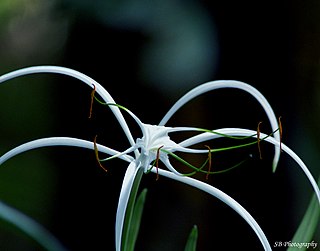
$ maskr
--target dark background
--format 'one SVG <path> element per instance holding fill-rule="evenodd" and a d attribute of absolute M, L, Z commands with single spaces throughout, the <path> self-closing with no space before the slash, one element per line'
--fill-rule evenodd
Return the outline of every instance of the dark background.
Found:
<path fill-rule="evenodd" d="M 249 1 L 136 1 L 87 1 L 81 0 L 29 1 L 0 2 L 0 74 L 31 65 L 60 65 L 78 70 L 92 77 L 104 86 L 118 103 L 130 109 L 145 123 L 157 124 L 177 99 L 193 87 L 210 80 L 231 79 L 246 82 L 260 90 L 270 102 L 277 116 L 281 116 L 284 130 L 283 141 L 305 161 L 315 177 L 319 177 L 319 126 L 320 32 L 319 19 L 320 3 L 316 1 L 269 1 L 265 3 Z M 18 156 L 3 165 L 0 174 L 0 198 L 41 222 L 70 250 L 114 250 L 114 226 L 117 201 L 126 164 L 119 159 L 105 163 L 108 173 L 99 168 L 92 151 L 62 147 L 52 149 L 41 149 Z M 90 88 L 68 77 L 49 75 L 38 75 L 21 78 L 0 86 L 1 153 L 32 139 L 51 136 L 69 136 L 92 140 L 97 134 L 99 142 L 120 151 L 130 146 L 107 107 L 94 103 L 93 119 L 88 119 L 90 104 Z M 198 250 L 232 250 L 242 247 L 248 250 L 263 250 L 256 236 L 242 218 L 218 200 L 200 192 L 162 177 L 157 181 L 153 174 L 144 175 L 141 186 L 149 189 L 141 230 L 136 250 L 182 250 L 189 232 L 195 223 L 199 228 Z M 247 209 L 261 226 L 271 243 L 290 241 L 307 207 L 312 191 L 306 179 L 295 163 L 283 153 L 277 172 L 273 174 L 271 168 L 273 148 L 262 143 L 262 161 L 256 147 L 218 154 L 213 157 L 213 168 L 220 169 L 227 168 L 252 154 L 253 158 L 234 171 L 210 177 L 207 182 L 203 176 L 196 177 L 215 186 L 230 195 Z M 218 90 L 202 96 L 189 104 L 167 123 L 171 126 L 194 126 L 212 129 L 224 127 L 240 127 L 255 130 L 259 122 L 263 121 L 261 131 L 271 133 L 266 116 L 256 101 L 247 94 L 237 90 Z M 40 250 L 36 243 L 3 222 L 0 228 L 0 250 Z M 235 144 L 231 141 L 219 141 L 210 147 Z M 135 136 L 140 137 L 134 123 L 130 121 Z M 318 232 L 315 241 L 320 241 Z"/>

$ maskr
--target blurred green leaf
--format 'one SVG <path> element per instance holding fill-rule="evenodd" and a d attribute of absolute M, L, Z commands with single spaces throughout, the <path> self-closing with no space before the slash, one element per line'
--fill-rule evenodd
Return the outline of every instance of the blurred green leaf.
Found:
<path fill-rule="evenodd" d="M 313 195 L 309 205 L 305 214 L 291 242 L 292 243 L 309 243 L 312 239 L 313 238 L 318 226 L 320 215 L 319 204 L 317 199 L 315 195 Z M 293 251 L 297 249 L 296 247 L 290 247 L 286 250 L 289 251 Z M 301 250 L 307 250 L 307 248 L 306 247 L 302 247 L 298 249 Z M 320 185 L 320 178 L 318 181 L 318 185 Z"/>
<path fill-rule="evenodd" d="M 196 251 L 196 248 L 198 236 L 198 229 L 196 225 L 192 228 L 192 229 L 189 235 L 184 251 Z"/>
<path fill-rule="evenodd" d="M 4 202 L 0 201 L 0 218 L 11 224 L 20 230 L 28 236 L 34 240 L 40 245 L 49 251 L 67 251 L 56 238 L 48 231 L 41 225 L 39 224 L 31 218 L 17 210 L 5 204 Z"/>

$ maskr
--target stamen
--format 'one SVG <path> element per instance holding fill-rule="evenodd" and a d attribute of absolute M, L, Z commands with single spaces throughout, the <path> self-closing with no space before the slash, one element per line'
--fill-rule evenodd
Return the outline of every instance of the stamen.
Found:
<path fill-rule="evenodd" d="M 160 149 L 165 146 L 164 145 L 160 146 L 157 150 L 156 161 L 156 174 L 157 172 L 156 182 L 159 178 L 158 167 L 160 155 Z"/>
<path fill-rule="evenodd" d="M 101 168 L 106 172 L 107 172 L 107 169 L 102 165 L 98 155 L 98 149 L 96 141 L 97 137 L 97 134 L 94 139 L 94 146 L 95 156 L 98 163 Z"/>
<path fill-rule="evenodd" d="M 259 153 L 260 159 L 262 159 L 261 149 L 260 142 L 260 124 L 263 122 L 259 122 L 258 124 L 257 131 L 257 142 Z"/>
<path fill-rule="evenodd" d="M 283 132 L 281 120 L 281 115 L 278 120 L 279 126 L 280 140 L 280 149 L 282 152 L 282 132 Z"/>
<path fill-rule="evenodd" d="M 91 98 L 90 109 L 89 114 L 89 118 L 90 120 L 92 115 L 93 103 L 94 99 L 96 90 L 96 87 L 93 83 L 93 87 L 94 87 L 91 93 Z"/>
<path fill-rule="evenodd" d="M 207 147 L 209 151 L 208 152 L 208 171 L 206 175 L 206 179 L 207 181 L 210 173 L 211 173 L 212 157 L 211 148 L 207 145 L 205 145 L 206 149 Z"/>

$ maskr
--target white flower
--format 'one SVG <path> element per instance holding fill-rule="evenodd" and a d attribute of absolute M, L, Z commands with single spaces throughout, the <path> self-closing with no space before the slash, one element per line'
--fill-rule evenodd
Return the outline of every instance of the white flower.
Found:
<path fill-rule="evenodd" d="M 173 167 L 170 162 L 169 156 L 177 152 L 186 152 L 195 154 L 208 153 L 209 149 L 194 149 L 190 147 L 196 144 L 224 136 L 237 136 L 256 137 L 258 142 L 262 138 L 275 146 L 275 154 L 273 162 L 273 171 L 275 171 L 280 155 L 280 146 L 283 151 L 288 153 L 299 165 L 307 176 L 320 202 L 320 194 L 319 189 L 311 174 L 305 165 L 297 155 L 281 142 L 281 138 L 278 129 L 279 125 L 271 107 L 263 95 L 250 85 L 237 81 L 214 81 L 196 87 L 185 95 L 171 108 L 158 125 L 152 125 L 143 123 L 129 110 L 117 104 L 108 92 L 101 85 L 91 78 L 77 71 L 67 68 L 52 66 L 37 66 L 22 69 L 4 75 L 0 77 L 0 83 L 19 76 L 36 73 L 54 73 L 67 75 L 77 78 L 95 90 L 111 110 L 117 119 L 125 134 L 130 144 L 129 148 L 122 152 L 113 149 L 99 144 L 75 138 L 61 137 L 45 138 L 32 141 L 21 145 L 13 149 L 0 157 L 0 164 L 20 153 L 36 148 L 48 146 L 71 146 L 87 148 L 109 155 L 105 160 L 109 160 L 113 158 L 120 158 L 128 162 L 128 167 L 123 180 L 122 188 L 120 193 L 117 213 L 116 218 L 116 250 L 121 251 L 123 243 L 123 230 L 129 198 L 134 192 L 135 194 L 140 181 L 142 174 L 150 171 L 166 177 L 170 178 L 197 188 L 210 194 L 218 198 L 232 208 L 250 225 L 257 235 L 261 242 L 265 250 L 271 250 L 270 245 L 265 235 L 259 225 L 249 213 L 238 203 L 232 198 L 213 186 L 189 177 L 184 176 Z M 175 112 L 192 99 L 204 93 L 219 88 L 237 88 L 247 92 L 257 99 L 264 109 L 269 119 L 271 127 L 274 132 L 273 136 L 268 135 L 250 130 L 238 128 L 226 128 L 212 131 L 191 127 L 167 127 L 165 125 Z M 123 116 L 121 110 L 129 113 L 139 126 L 141 130 L 141 137 L 135 140 L 133 137 Z M 170 133 L 182 131 L 188 131 L 199 132 L 196 136 L 191 137 L 179 143 L 174 142 L 170 137 Z M 168 170 L 161 169 L 153 164 L 158 161 L 162 161 Z"/>

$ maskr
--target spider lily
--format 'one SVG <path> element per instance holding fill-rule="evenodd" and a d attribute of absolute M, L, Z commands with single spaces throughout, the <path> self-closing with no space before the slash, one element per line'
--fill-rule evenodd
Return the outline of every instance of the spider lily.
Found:
<path fill-rule="evenodd" d="M 298 164 L 309 180 L 320 203 L 320 194 L 319 189 L 313 177 L 301 159 L 291 150 L 281 142 L 281 129 L 271 107 L 263 95 L 250 85 L 237 81 L 215 81 L 206 83 L 191 90 L 174 104 L 158 125 L 145 124 L 129 110 L 117 104 L 106 90 L 97 82 L 84 74 L 74 70 L 62 67 L 52 66 L 35 66 L 11 72 L 0 77 L 0 83 L 21 76 L 36 73 L 53 73 L 67 75 L 78 79 L 93 89 L 92 99 L 96 92 L 106 105 L 110 108 L 124 132 L 131 146 L 126 150 L 121 152 L 97 143 L 69 137 L 57 137 L 38 139 L 18 146 L 0 157 L 0 164 L 18 154 L 35 148 L 51 146 L 71 146 L 93 149 L 98 157 L 97 151 L 111 156 L 105 159 L 119 158 L 129 163 L 125 174 L 119 198 L 116 220 L 115 233 L 115 245 L 117 251 L 122 251 L 126 243 L 126 229 L 132 215 L 132 208 L 141 178 L 144 173 L 153 172 L 157 174 L 186 184 L 208 193 L 224 202 L 238 213 L 252 228 L 261 242 L 265 250 L 271 250 L 271 247 L 262 229 L 252 216 L 237 202 L 220 190 L 208 184 L 182 174 L 173 167 L 169 157 L 176 157 L 175 153 L 182 152 L 194 154 L 202 154 L 215 151 L 215 149 L 197 149 L 191 148 L 193 145 L 221 137 L 242 138 L 256 138 L 255 143 L 259 143 L 260 139 L 267 141 L 275 146 L 275 153 L 273 161 L 273 172 L 276 169 L 281 150 L 289 154 Z M 224 128 L 216 130 L 208 130 L 192 127 L 169 127 L 165 125 L 175 112 L 192 99 L 202 94 L 220 88 L 237 88 L 247 92 L 257 99 L 267 114 L 271 127 L 274 133 L 269 135 L 247 129 L 235 128 Z M 122 111 L 126 112 L 133 118 L 140 128 L 142 137 L 135 140 L 123 116 Z M 169 134 L 184 131 L 198 132 L 198 134 L 178 143 L 171 140 Z M 158 168 L 158 161 L 162 162 L 167 169 Z M 195 171 L 201 171 L 203 168 L 195 168 Z M 98 159 L 99 163 L 104 160 Z"/>

